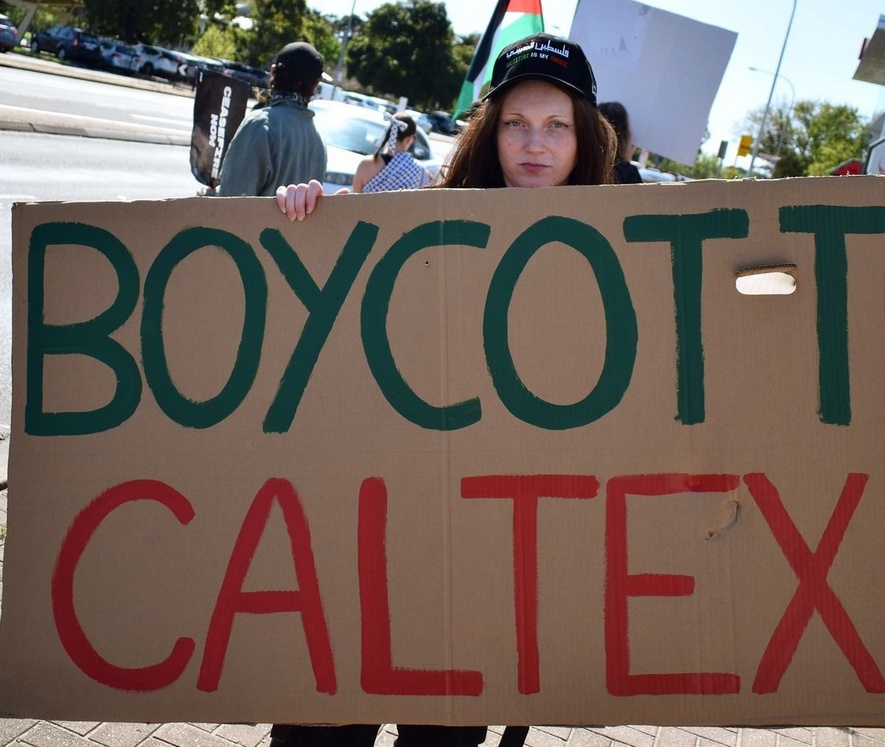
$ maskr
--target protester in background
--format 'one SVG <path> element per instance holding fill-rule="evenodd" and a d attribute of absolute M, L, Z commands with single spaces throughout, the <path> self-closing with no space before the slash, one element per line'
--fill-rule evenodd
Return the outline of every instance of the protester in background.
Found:
<path fill-rule="evenodd" d="M 617 143 L 615 133 L 596 107 L 596 79 L 582 49 L 576 42 L 547 34 L 537 34 L 513 43 L 501 52 L 494 65 L 490 90 L 455 143 L 441 186 L 453 188 L 532 187 L 611 183 Z M 486 727 L 453 727 L 401 725 L 396 747 L 475 747 L 486 739 Z M 313 211 L 324 189 L 317 180 L 278 187 L 277 206 L 292 220 L 302 220 Z M 521 742 L 528 728 L 509 727 Z M 350 747 L 372 747 L 354 744 Z"/>
<path fill-rule="evenodd" d="M 599 110 L 614 128 L 618 140 L 617 155 L 614 169 L 617 182 L 621 184 L 634 183 L 641 183 L 642 179 L 637 167 L 630 161 L 634 149 L 628 114 L 626 109 L 620 102 L 604 102 L 599 105 Z"/>
<path fill-rule="evenodd" d="M 221 196 L 271 196 L 279 183 L 308 181 L 322 178 L 326 168 L 326 153 L 325 146 L 313 122 L 314 115 L 307 105 L 316 90 L 323 72 L 323 58 L 309 43 L 296 42 L 287 45 L 278 53 L 270 73 L 270 98 L 267 105 L 253 110 L 245 117 L 231 141 L 222 163 L 217 194 Z"/>
<path fill-rule="evenodd" d="M 353 193 L 363 193 L 415 189 L 427 186 L 431 183 L 431 177 L 427 170 L 414 159 L 409 151 L 415 140 L 416 124 L 410 116 L 401 113 L 391 116 L 385 112 L 385 117 L 390 123 L 385 137 L 374 154 L 362 160 L 356 170 L 353 183 Z"/>

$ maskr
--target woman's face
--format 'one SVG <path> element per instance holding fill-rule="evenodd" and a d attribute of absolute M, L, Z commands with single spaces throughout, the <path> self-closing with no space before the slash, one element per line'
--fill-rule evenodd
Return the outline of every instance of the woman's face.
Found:
<path fill-rule="evenodd" d="M 504 94 L 497 127 L 497 149 L 506 187 L 535 187 L 567 185 L 569 175 L 575 167 L 577 158 L 577 142 L 573 104 L 570 96 L 553 84 L 540 80 L 532 79 L 516 84 Z"/>

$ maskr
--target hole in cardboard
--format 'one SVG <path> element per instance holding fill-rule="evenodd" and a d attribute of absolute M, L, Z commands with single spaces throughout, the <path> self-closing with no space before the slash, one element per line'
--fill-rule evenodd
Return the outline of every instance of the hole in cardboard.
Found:
<path fill-rule="evenodd" d="M 786 295 L 791 294 L 796 290 L 797 282 L 795 275 L 796 264 L 746 268 L 738 271 L 735 283 L 737 291 L 744 295 Z"/>

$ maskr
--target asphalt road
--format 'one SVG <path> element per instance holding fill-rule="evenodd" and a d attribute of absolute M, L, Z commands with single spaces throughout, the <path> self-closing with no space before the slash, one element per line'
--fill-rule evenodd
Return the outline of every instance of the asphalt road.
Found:
<path fill-rule="evenodd" d="M 180 131 L 138 123 L 116 122 L 112 120 L 79 116 L 47 110 L 25 109 L 0 104 L 0 130 L 7 130 L 127 140 L 189 146 L 189 136 L 182 135 Z M 189 97 L 193 95 L 189 86 L 176 85 L 160 80 L 147 80 L 60 63 L 49 58 L 33 56 L 29 53 L 12 53 L 0 54 L 0 66 L 30 70 L 47 74 L 97 81 L 112 85 L 149 90 Z"/>

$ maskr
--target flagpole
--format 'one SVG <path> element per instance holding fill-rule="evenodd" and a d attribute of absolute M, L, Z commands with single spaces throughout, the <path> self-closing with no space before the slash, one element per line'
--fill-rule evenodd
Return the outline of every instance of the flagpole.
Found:
<path fill-rule="evenodd" d="M 331 97 L 332 101 L 336 100 L 336 95 L 337 91 L 341 86 L 346 49 L 353 32 L 353 18 L 355 10 L 356 0 L 353 0 L 347 26 L 342 44 L 336 69 L 336 74 Z"/>

